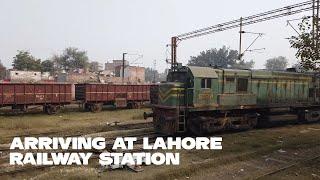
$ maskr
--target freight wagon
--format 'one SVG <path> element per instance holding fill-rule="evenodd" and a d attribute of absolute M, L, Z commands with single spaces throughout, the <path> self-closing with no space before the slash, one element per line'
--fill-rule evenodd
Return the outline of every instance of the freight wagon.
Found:
<path fill-rule="evenodd" d="M 196 134 L 210 133 L 227 129 L 247 129 L 254 128 L 258 123 L 269 124 L 271 115 L 282 114 L 291 114 L 296 115 L 299 122 L 312 122 L 320 120 L 320 76 L 316 73 L 303 73 L 283 71 L 247 70 L 224 69 L 209 67 L 205 67 L 183 66 L 179 65 L 170 71 L 167 77 L 167 82 L 162 83 L 158 86 L 153 86 L 151 92 L 156 93 L 151 95 L 151 99 L 153 114 L 145 114 L 146 117 L 152 116 L 155 129 L 158 132 L 166 134 L 175 134 L 190 131 Z"/>
<path fill-rule="evenodd" d="M 84 104 L 85 109 L 93 112 L 97 112 L 101 110 L 103 105 L 113 105 L 118 108 L 119 107 L 136 108 L 145 102 L 150 100 L 150 85 L 125 85 L 103 84 L 75 84 L 75 96 L 76 100 Z"/>
<path fill-rule="evenodd" d="M 0 83 L 0 107 L 10 106 L 14 109 L 19 109 L 23 111 L 27 110 L 28 106 L 34 105 L 38 105 L 43 106 L 43 109 L 46 113 L 51 114 L 55 113 L 59 107 L 68 104 L 70 104 L 72 100 L 71 95 L 71 84 L 36 84 L 14 83 Z"/>

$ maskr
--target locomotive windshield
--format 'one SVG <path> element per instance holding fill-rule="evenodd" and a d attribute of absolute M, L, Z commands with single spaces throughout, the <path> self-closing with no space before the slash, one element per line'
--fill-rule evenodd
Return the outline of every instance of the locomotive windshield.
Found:
<path fill-rule="evenodd" d="M 172 72 L 168 74 L 167 81 L 170 82 L 180 82 L 185 83 L 187 79 L 187 72 Z"/>

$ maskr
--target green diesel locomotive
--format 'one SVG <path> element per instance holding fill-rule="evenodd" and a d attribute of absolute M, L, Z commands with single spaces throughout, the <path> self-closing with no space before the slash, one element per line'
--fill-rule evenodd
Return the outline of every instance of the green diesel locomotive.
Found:
<path fill-rule="evenodd" d="M 227 129 L 238 129 L 243 130 L 253 128 L 259 123 L 269 123 L 271 114 L 288 113 L 297 115 L 299 121 L 304 121 L 311 122 L 320 120 L 320 78 L 318 74 L 314 73 L 301 73 L 289 71 L 242 70 L 226 69 L 207 67 L 183 66 L 179 64 L 173 69 L 171 69 L 167 77 L 167 81 L 152 87 L 151 92 L 152 115 L 154 126 L 156 131 L 164 134 L 171 135 L 190 131 L 198 135 L 220 131 Z"/>

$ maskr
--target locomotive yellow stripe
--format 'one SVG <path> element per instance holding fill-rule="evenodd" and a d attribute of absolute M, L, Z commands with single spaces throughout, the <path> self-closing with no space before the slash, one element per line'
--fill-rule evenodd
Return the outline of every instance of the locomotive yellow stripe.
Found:
<path fill-rule="evenodd" d="M 162 90 L 160 87 L 159 92 L 159 94 L 163 94 L 162 95 L 166 94 L 166 95 L 172 92 L 173 91 L 181 91 L 184 89 L 182 88 L 171 88 L 165 91 L 166 90 Z"/>
<path fill-rule="evenodd" d="M 159 92 L 159 96 L 163 98 L 163 99 L 171 94 L 175 94 L 180 92 L 179 91 L 183 90 L 183 88 L 170 88 L 169 90 L 165 91 L 164 91 L 160 89 Z"/>
<path fill-rule="evenodd" d="M 172 94 L 166 97 L 165 98 L 164 100 L 162 97 L 160 97 L 160 101 L 163 102 L 167 101 L 170 97 L 174 97 L 178 98 L 178 95 L 179 94 Z M 180 94 L 182 95 L 179 95 L 180 97 L 184 97 L 184 94 Z"/>
<path fill-rule="evenodd" d="M 170 88 L 170 89 L 164 92 L 160 89 L 159 92 L 159 97 L 161 102 L 163 102 L 167 100 L 168 98 L 173 96 L 177 97 L 179 92 L 183 91 L 183 88 Z M 180 94 L 180 96 L 184 96 L 184 94 Z"/>

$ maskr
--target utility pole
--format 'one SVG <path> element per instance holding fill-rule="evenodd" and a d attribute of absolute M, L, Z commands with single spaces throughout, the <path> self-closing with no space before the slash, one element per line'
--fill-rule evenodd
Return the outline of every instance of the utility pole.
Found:
<path fill-rule="evenodd" d="M 312 48 L 315 50 L 317 58 L 319 55 L 318 56 L 319 40 L 319 0 L 313 0 L 312 3 Z"/>
<path fill-rule="evenodd" d="M 240 29 L 239 33 L 240 37 L 239 42 L 239 60 L 243 59 L 242 58 L 242 32 L 243 34 L 242 25 L 243 27 L 242 21 L 242 17 L 240 17 Z"/>
<path fill-rule="evenodd" d="M 317 0 L 316 3 L 316 20 L 315 18 L 316 23 L 315 25 L 317 26 L 315 27 L 316 29 L 316 51 L 318 56 L 319 41 L 319 0 Z"/>
<path fill-rule="evenodd" d="M 174 70 L 177 62 L 176 58 L 177 56 L 176 52 L 178 37 L 172 37 L 171 40 L 171 69 Z"/>
<path fill-rule="evenodd" d="M 155 81 L 156 77 L 156 60 L 154 60 L 154 64 L 152 65 L 154 65 L 153 70 L 153 83 L 157 82 Z"/>
<path fill-rule="evenodd" d="M 122 84 L 124 84 L 124 76 L 125 62 L 125 55 L 128 53 L 123 53 L 122 64 Z"/>
<path fill-rule="evenodd" d="M 312 46 L 314 49 L 315 43 L 315 0 L 313 0 L 312 9 Z"/>

